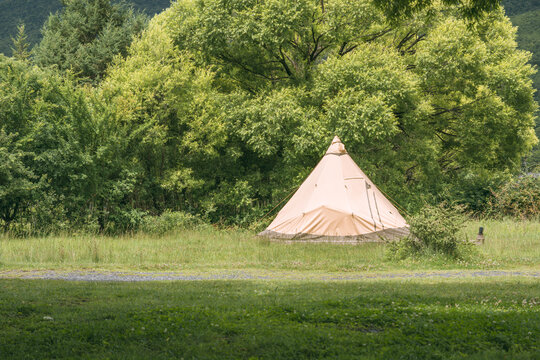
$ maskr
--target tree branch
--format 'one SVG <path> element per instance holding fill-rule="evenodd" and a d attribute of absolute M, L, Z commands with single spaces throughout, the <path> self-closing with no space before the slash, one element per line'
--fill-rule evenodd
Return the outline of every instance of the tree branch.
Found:
<path fill-rule="evenodd" d="M 396 47 L 398 51 L 401 51 L 402 46 L 411 39 L 414 34 L 413 32 L 409 31 L 406 35 L 400 42 Z"/>
<path fill-rule="evenodd" d="M 283 52 L 281 45 L 279 49 L 281 56 L 281 61 L 280 61 L 284 68 L 286 72 L 289 77 L 292 76 L 292 73 L 288 65 L 287 64 L 286 60 L 285 55 Z"/>
<path fill-rule="evenodd" d="M 439 129 L 435 129 L 436 132 L 449 136 L 456 137 L 458 136 L 455 134 L 449 133 L 445 131 Z"/>
<path fill-rule="evenodd" d="M 426 34 L 422 34 L 418 36 L 408 48 L 403 51 L 402 50 L 402 55 L 403 55 L 408 52 L 411 52 L 411 48 L 417 44 L 417 43 L 425 39 Z"/>
<path fill-rule="evenodd" d="M 234 64 L 240 67 L 244 70 L 255 75 L 271 81 L 276 81 L 284 79 L 286 79 L 286 77 L 271 77 L 256 71 L 252 69 L 246 65 L 232 57 L 228 57 L 228 56 L 223 54 L 219 56 L 219 57 L 226 62 L 229 62 Z M 281 61 L 278 62 L 281 63 Z"/>
<path fill-rule="evenodd" d="M 392 31 L 392 27 L 389 27 L 377 33 L 365 35 L 360 38 L 365 38 L 364 42 L 370 42 Z M 347 43 L 348 42 L 343 42 L 338 53 L 341 57 L 357 48 L 359 44 L 353 45 L 346 49 Z"/>

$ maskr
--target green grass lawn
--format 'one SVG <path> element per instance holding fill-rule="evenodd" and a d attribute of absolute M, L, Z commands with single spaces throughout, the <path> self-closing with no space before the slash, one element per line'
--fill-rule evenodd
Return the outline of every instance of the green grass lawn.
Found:
<path fill-rule="evenodd" d="M 464 228 L 461 236 L 465 239 L 475 239 L 479 226 L 485 226 L 486 244 L 477 247 L 478 255 L 469 260 L 457 262 L 437 257 L 426 259 L 396 262 L 385 258 L 385 244 L 371 243 L 352 245 L 321 243 L 300 243 L 290 244 L 258 238 L 252 232 L 240 230 L 216 230 L 210 227 L 180 232 L 159 237 L 140 234 L 132 236 L 114 237 L 92 236 L 56 236 L 26 239 L 0 237 L 0 269 L 75 269 L 86 268 L 138 270 L 142 269 L 207 272 L 219 270 L 240 270 L 244 269 L 261 270 L 332 272 L 395 271 L 451 269 L 537 269 L 540 262 L 540 221 L 506 221 L 485 220 L 468 222 Z"/>
<path fill-rule="evenodd" d="M 95 359 L 179 358 L 190 359 L 290 359 L 327 358 L 354 359 L 540 359 L 540 285 L 538 279 L 522 278 L 495 279 L 405 280 L 372 280 L 341 282 L 232 281 L 163 282 L 154 283 L 92 283 L 34 280 L 0 280 L 0 359 L 90 358 Z"/>
<path fill-rule="evenodd" d="M 183 358 L 188 359 L 286 359 L 318 358 L 360 359 L 540 359 L 540 279 L 531 277 L 388 279 L 322 282 L 312 274 L 459 269 L 514 269 L 540 271 L 540 221 L 523 222 L 486 220 L 466 223 L 461 237 L 473 239 L 479 226 L 485 226 L 486 242 L 469 261 L 452 261 L 442 258 L 397 261 L 385 259 L 385 244 L 350 245 L 273 242 L 257 238 L 249 231 L 216 230 L 209 227 L 156 237 L 141 234 L 121 237 L 81 236 L 56 236 L 28 239 L 0 238 L 0 270 L 23 269 L 106 269 L 175 271 L 201 273 L 243 270 L 292 274 L 301 280 L 262 280 L 149 282 L 135 283 L 72 282 L 45 280 L 0 280 L 0 359 L 86 358 L 91 359 Z"/>

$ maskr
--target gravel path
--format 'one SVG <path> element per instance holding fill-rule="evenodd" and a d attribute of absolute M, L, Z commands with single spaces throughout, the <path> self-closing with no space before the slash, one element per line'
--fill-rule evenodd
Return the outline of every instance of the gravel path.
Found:
<path fill-rule="evenodd" d="M 14 270 L 0 271 L 0 279 L 44 279 L 51 280 L 84 281 L 134 282 L 147 281 L 189 281 L 212 280 L 289 280 L 336 281 L 372 279 L 417 278 L 465 278 L 518 276 L 525 277 L 540 278 L 540 272 L 514 271 L 498 271 L 494 270 L 478 271 L 419 272 L 409 273 L 397 273 L 327 274 L 272 272 L 263 273 L 259 272 L 233 271 L 225 271 L 214 274 L 193 274 L 173 272 L 147 272 L 83 270 L 73 271 L 41 270 L 30 271 Z"/>

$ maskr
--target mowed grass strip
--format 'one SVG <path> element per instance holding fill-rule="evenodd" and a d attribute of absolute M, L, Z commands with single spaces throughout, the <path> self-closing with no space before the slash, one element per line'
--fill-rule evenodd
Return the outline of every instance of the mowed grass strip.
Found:
<path fill-rule="evenodd" d="M 0 280 L 0 357 L 5 359 L 92 358 L 127 359 L 165 359 L 169 358 L 200 359 L 299 359 L 328 358 L 351 359 L 540 359 L 540 288 L 538 280 L 525 278 L 506 278 L 497 280 L 401 280 L 354 281 L 348 282 L 220 281 L 142 283 L 84 283 L 36 280 L 31 281 L 13 280 Z"/>
<path fill-rule="evenodd" d="M 385 258 L 385 243 L 367 243 L 359 245 L 350 245 L 323 243 L 298 243 L 290 244 L 258 238 L 252 232 L 244 230 L 217 230 L 209 226 L 204 228 L 178 232 L 159 237 L 141 234 L 118 237 L 92 236 L 53 236 L 41 238 L 20 239 L 4 237 L 0 239 L 0 269 L 67 269 L 92 268 L 115 269 L 192 270 L 200 271 L 251 269 L 276 270 L 298 270 L 332 272 L 406 270 L 453 269 L 537 269 L 540 262 L 540 221 L 485 220 L 468 222 L 464 228 L 461 236 L 465 239 L 475 239 L 479 226 L 485 226 L 486 244 L 477 248 L 478 255 L 464 261 L 450 261 L 442 257 L 402 261 L 398 262 Z"/>

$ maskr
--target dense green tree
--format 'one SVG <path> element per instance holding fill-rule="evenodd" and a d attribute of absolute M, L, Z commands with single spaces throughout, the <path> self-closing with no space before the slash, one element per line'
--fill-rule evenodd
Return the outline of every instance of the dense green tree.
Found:
<path fill-rule="evenodd" d="M 108 101 L 130 107 L 128 119 L 137 114 L 137 122 L 148 125 L 140 130 L 155 142 L 141 154 L 133 153 L 140 163 L 153 154 L 165 170 L 160 173 L 147 167 L 140 174 L 155 181 L 154 189 L 166 198 L 180 199 L 184 206 L 206 213 L 214 220 L 223 218 L 240 220 L 254 204 L 264 205 L 283 196 L 309 172 L 334 134 L 341 136 L 353 156 L 374 180 L 402 202 L 411 204 L 423 197 L 442 198 L 465 178 L 479 174 L 488 183 L 499 174 L 517 169 L 521 158 L 536 141 L 533 130 L 535 105 L 529 76 L 535 71 L 527 63 L 530 55 L 516 50 L 515 31 L 500 9 L 488 13 L 472 28 L 459 8 L 430 7 L 398 23 L 387 21 L 383 12 L 368 1 L 241 1 L 206 0 L 197 2 L 180 1 L 152 21 L 149 31 L 133 45 L 128 58 L 116 64 L 104 86 L 108 91 Z M 195 69 L 187 72 L 196 79 L 203 74 L 204 86 L 194 91 L 192 85 L 202 81 L 172 76 L 168 69 L 172 66 L 178 69 Z M 145 74 L 151 74 L 152 81 L 137 81 Z"/>
<path fill-rule="evenodd" d="M 384 11 L 388 18 L 395 20 L 409 17 L 430 7 L 437 3 L 437 1 L 431 0 L 374 0 L 375 5 Z M 455 6 L 460 13 L 462 17 L 468 20 L 480 20 L 485 14 L 498 8 L 501 3 L 501 0 L 440 0 L 441 3 L 448 6 Z"/>
<path fill-rule="evenodd" d="M 114 3 L 109 0 L 63 0 L 63 7 L 61 11 L 49 17 L 43 28 L 43 39 L 34 50 L 34 57 L 35 63 L 41 66 L 55 66 L 61 70 L 69 70 L 82 80 L 97 81 L 102 77 L 108 65 L 117 54 L 124 55 L 133 38 L 145 27 L 146 18 L 143 14 L 135 13 L 133 9 L 122 2 Z"/>
<path fill-rule="evenodd" d="M 11 43 L 10 38 L 16 34 L 17 23 L 21 21 L 26 24 L 29 41 L 32 45 L 37 44 L 41 39 L 40 29 L 50 13 L 58 11 L 62 6 L 60 0 L 2 0 L 0 3 L 0 22 L 3 26 L 0 29 L 0 53 L 8 54 L 10 49 Z M 418 11 L 418 8 L 431 3 L 426 1 L 417 2 L 413 3 L 409 0 L 398 0 L 394 1 L 380 1 L 381 4 L 391 16 L 393 9 L 398 16 L 404 14 L 406 8 L 409 11 Z M 165 9 L 170 5 L 171 0 L 128 0 L 138 10 L 143 11 L 149 15 L 153 15 L 160 12 Z M 534 7 L 539 8 L 536 4 L 537 0 L 505 0 L 504 5 L 510 9 L 509 15 Z M 472 14 L 482 14 L 486 9 L 486 5 L 477 0 L 470 2 L 461 2 L 463 9 L 474 10 Z M 485 3 L 489 6 L 497 2 L 493 0 L 487 0 Z M 453 4 L 459 1 L 452 1 Z"/>
<path fill-rule="evenodd" d="M 20 60 L 28 60 L 30 56 L 30 44 L 28 43 L 28 39 L 25 31 L 25 27 L 24 23 L 18 24 L 18 32 L 15 38 L 12 38 L 13 45 L 12 49 L 12 55 L 15 59 Z"/>
<path fill-rule="evenodd" d="M 205 185 L 202 180 L 193 177 L 193 170 L 181 164 L 218 158 L 216 146 L 223 146 L 224 138 L 224 127 L 219 115 L 213 107 L 215 92 L 211 86 L 213 76 L 209 70 L 195 68 L 188 58 L 181 54 L 163 29 L 159 18 L 153 20 L 149 28 L 140 40 L 135 41 L 130 50 L 130 56 L 111 68 L 109 77 L 103 83 L 100 90 L 103 101 L 109 105 L 118 122 L 118 126 L 126 132 L 127 154 L 126 162 L 132 164 L 139 176 L 137 183 L 141 188 L 132 200 L 139 206 L 160 211 L 166 207 L 183 208 L 187 197 L 194 197 L 193 193 L 185 193 L 188 189 L 192 191 L 199 190 Z M 217 171 L 213 169 L 197 169 L 197 171 Z"/>
<path fill-rule="evenodd" d="M 29 68 L 28 62 L 22 61 L 14 61 L 0 55 L 0 199 L 0 222 L 5 230 L 28 208 L 34 198 L 33 193 L 37 190 L 36 183 L 37 178 L 34 174 L 30 165 L 31 153 L 26 145 L 25 136 L 29 133 L 31 126 L 32 109 L 28 105 L 37 86 L 37 77 Z"/>
<path fill-rule="evenodd" d="M 21 144 L 14 141 L 15 134 L 8 135 L 4 129 L 0 128 L 0 223 L 4 230 L 8 230 L 11 224 L 19 215 L 29 203 L 32 196 L 32 192 L 37 188 L 33 182 L 34 178 L 32 171 L 25 165 L 24 159 L 27 155 L 21 148 Z"/>
<path fill-rule="evenodd" d="M 18 226 L 20 232 L 60 230 L 64 227 L 110 231 L 125 230 L 139 221 L 141 213 L 128 202 L 128 195 L 134 190 L 136 169 L 126 162 L 126 135 L 118 128 L 115 116 L 95 98 L 92 89 L 82 89 L 77 87 L 72 79 L 64 78 L 52 71 L 39 69 L 21 61 L 0 57 L 0 158 L 3 164 L 0 170 L 0 191 L 2 195 L 1 210 L 4 223 L 15 222 L 25 226 Z"/>
<path fill-rule="evenodd" d="M 12 216 L 16 200 L 4 204 L 7 221 L 34 229 L 72 227 L 104 231 L 123 231 L 136 228 L 146 213 L 158 214 L 165 210 L 181 210 L 200 214 L 215 222 L 245 223 L 258 217 L 298 186 L 320 158 L 332 137 L 339 134 L 351 155 L 380 188 L 411 210 L 423 202 L 452 198 L 466 203 L 471 210 L 480 210 L 491 185 L 499 183 L 519 168 L 521 158 L 535 144 L 534 115 L 536 110 L 531 79 L 534 69 L 527 63 L 531 55 L 516 49 L 515 31 L 501 9 L 487 12 L 472 25 L 459 6 L 432 5 L 403 19 L 390 18 L 370 1 L 266 0 L 182 0 L 151 20 L 148 27 L 128 47 L 126 56 L 115 56 L 99 86 L 78 86 L 75 73 L 33 66 L 27 62 L 0 57 L 0 157 L 7 165 L 0 169 L 0 190 L 12 194 L 34 187 L 31 198 L 21 197 L 18 214 Z"/>
<path fill-rule="evenodd" d="M 0 53 L 9 54 L 11 45 L 10 38 L 16 35 L 17 25 L 21 22 L 25 23 L 29 43 L 33 46 L 38 43 L 42 38 L 40 30 L 50 14 L 59 11 L 62 5 L 60 0 L 2 0 L 0 3 L 0 24 L 3 24 L 0 28 Z M 170 5 L 171 0 L 127 0 L 137 10 L 152 16 L 162 11 Z"/>

